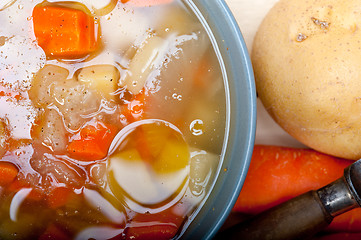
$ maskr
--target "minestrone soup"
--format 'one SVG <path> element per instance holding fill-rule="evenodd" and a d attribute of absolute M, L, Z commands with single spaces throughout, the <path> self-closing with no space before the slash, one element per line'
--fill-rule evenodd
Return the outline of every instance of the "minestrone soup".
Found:
<path fill-rule="evenodd" d="M 226 125 L 226 100 L 221 68 L 215 51 L 203 26 L 186 2 L 178 0 L 76 0 L 69 1 L 4 0 L 0 5 L 0 239 L 168 239 L 177 238 L 210 189 L 220 164 Z"/>

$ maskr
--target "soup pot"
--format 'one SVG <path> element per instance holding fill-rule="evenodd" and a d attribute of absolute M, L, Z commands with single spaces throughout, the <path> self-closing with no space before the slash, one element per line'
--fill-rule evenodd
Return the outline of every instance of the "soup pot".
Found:
<path fill-rule="evenodd" d="M 179 111 L 171 120 L 163 119 L 182 99 L 189 99 L 198 92 L 190 91 L 194 83 L 182 80 L 194 78 L 192 71 L 177 70 L 179 74 L 162 79 L 168 84 L 155 94 L 150 94 L 146 109 L 143 105 L 144 96 L 141 92 L 146 83 L 143 76 L 150 73 L 155 65 L 149 63 L 159 52 L 163 52 L 163 58 L 156 61 L 164 62 L 164 71 L 174 72 L 174 65 L 166 65 L 165 48 L 174 59 L 178 58 L 168 40 L 176 42 L 183 38 L 173 38 L 173 33 L 168 26 L 162 30 L 166 40 L 149 32 L 148 21 L 157 18 L 156 12 L 136 11 L 139 16 L 148 15 L 142 27 L 147 31 L 147 44 L 138 45 L 135 52 L 131 41 L 142 40 L 135 32 L 133 40 L 123 39 L 123 31 L 116 32 L 112 29 L 121 22 L 130 22 L 129 28 L 137 28 L 141 21 L 133 21 L 122 7 L 114 8 L 120 15 L 107 12 L 111 8 L 129 1 L 112 0 L 108 7 L 97 8 L 85 6 L 82 0 L 43 1 L 9 0 L 0 5 L 0 19 L 11 19 L 2 21 L 8 32 L 1 32 L 0 41 L 2 56 L 0 66 L 9 70 L 7 76 L 1 80 L 8 84 L 0 92 L 0 144 L 0 160 L 5 161 L 4 169 L 11 169 L 11 176 L 6 178 L 8 186 L 4 194 L 9 202 L 3 201 L 7 215 L 2 219 L 15 228 L 2 224 L 1 236 L 14 236 L 18 238 L 37 238 L 37 235 L 46 236 L 48 227 L 58 229 L 53 223 L 61 220 L 65 222 L 59 229 L 69 223 L 76 228 L 63 234 L 80 239 L 102 239 L 120 236 L 136 236 L 129 229 L 142 229 L 142 221 L 137 219 L 150 215 L 155 218 L 145 222 L 163 226 L 159 218 L 168 208 L 174 215 L 179 209 L 168 206 L 188 205 L 198 208 L 188 216 L 187 208 L 181 215 L 181 219 L 188 218 L 176 237 L 186 239 L 209 239 L 213 237 L 226 219 L 236 201 L 245 179 L 250 162 L 254 143 L 256 123 L 256 97 L 253 73 L 247 50 L 240 31 L 224 0 L 182 0 L 177 9 L 193 11 L 206 30 L 216 55 L 201 55 L 209 50 L 208 40 L 187 50 L 198 58 L 184 58 L 187 67 L 210 56 L 217 65 L 216 85 L 203 85 L 204 92 L 216 90 L 219 95 L 198 96 L 202 105 L 189 104 L 194 115 L 211 102 L 221 99 L 221 107 L 208 110 L 219 118 L 209 117 L 208 122 L 214 124 L 207 133 L 218 129 L 221 133 L 201 136 L 207 140 L 203 143 L 211 152 L 217 147 L 217 162 L 222 148 L 220 161 L 206 175 L 210 180 L 195 201 L 182 192 L 192 170 L 189 158 L 191 153 L 180 130 L 167 121 L 176 121 L 187 123 L 188 119 L 177 117 L 186 111 Z M 140 125 L 153 134 L 154 129 L 167 130 L 151 135 L 164 138 L 156 141 L 162 152 L 153 152 L 154 156 L 143 156 L 139 148 L 141 141 L 135 144 Z M 197 33 L 183 35 L 192 40 L 202 39 L 206 34 L 197 22 Z M 66 205 L 68 199 L 74 218 L 57 210 Z M 58 206 L 53 200 L 67 194 L 71 196 Z M 191 22 L 165 18 L 183 24 L 184 29 L 191 28 Z M 88 13 L 88 9 L 105 10 L 93 17 Z M 164 105 L 156 104 L 169 97 L 169 92 L 173 98 Z M 148 109 L 146 119 L 139 120 L 139 114 Z M 188 88 L 179 90 L 169 83 L 175 83 Z M 93 219 L 98 221 L 99 212 L 100 225 L 93 227 Z M 200 130 L 193 126 L 186 124 L 185 129 Z M 97 21 L 108 22 L 97 29 Z M 13 145 L 12 138 L 16 140 L 14 150 L 6 145 Z M 26 211 L 17 211 L 23 202 Z M 124 56 L 118 57 L 118 50 L 126 52 Z M 119 120 L 125 120 L 124 126 L 117 126 Z M 116 95 L 125 101 L 120 103 L 115 100 Z M 203 53 L 193 51 L 204 46 Z M 211 73 L 213 66 L 202 69 Z M 217 88 L 223 78 L 224 88 Z M 127 16 L 124 21 L 118 20 L 118 16 Z M 196 140 L 190 147 L 198 147 Z M 173 81 L 174 76 L 179 76 L 179 81 Z M 95 37 L 100 33 L 102 42 Z M 207 166 L 213 163 L 209 161 L 202 164 Z M 117 225 L 102 226 L 110 222 Z M 182 223 L 172 232 L 173 236 Z M 77 25 L 79 30 L 70 31 Z M 139 4 L 148 2 L 134 0 Z M 202 72 L 205 80 L 210 79 Z M 94 216 L 88 212 L 94 209 Z M 18 218 L 27 222 L 17 222 Z M 199 178 L 197 174 L 191 181 Z M 146 143 L 153 142 L 151 137 Z"/>
<path fill-rule="evenodd" d="M 203 204 L 199 211 L 194 213 L 189 225 L 181 236 L 182 239 L 210 239 L 215 235 L 222 225 L 231 211 L 234 204 L 244 183 L 247 172 L 250 162 L 254 143 L 256 124 L 256 96 L 253 72 L 247 49 L 238 25 L 226 3 L 222 0 L 195 0 L 193 1 L 186 1 L 196 14 L 207 30 L 222 66 L 222 69 L 225 83 L 227 102 L 227 114 L 226 133 L 222 155 L 223 161 L 218 170 L 218 175 L 216 180 L 207 197 L 204 199 Z"/>

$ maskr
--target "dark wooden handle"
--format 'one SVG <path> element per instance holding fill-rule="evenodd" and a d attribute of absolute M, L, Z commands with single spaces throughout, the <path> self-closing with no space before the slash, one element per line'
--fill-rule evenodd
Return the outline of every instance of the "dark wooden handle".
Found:
<path fill-rule="evenodd" d="M 310 191 L 262 213 L 249 221 L 234 226 L 220 233 L 216 237 L 216 239 L 222 239 L 263 240 L 277 240 L 306 239 L 329 225 L 333 218 L 324 208 L 316 191 Z"/>

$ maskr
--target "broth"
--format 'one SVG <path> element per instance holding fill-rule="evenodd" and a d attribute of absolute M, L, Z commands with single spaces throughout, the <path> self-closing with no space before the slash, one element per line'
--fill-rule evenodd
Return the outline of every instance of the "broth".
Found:
<path fill-rule="evenodd" d="M 220 65 L 207 33 L 195 15 L 182 0 L 160 0 L 98 1 L 93 0 L 65 1 L 16 0 L 6 1 L 0 7 L 0 131 L 0 239 L 167 239 L 178 237 L 188 219 L 200 205 L 214 180 L 220 163 L 225 131 L 225 90 Z"/>

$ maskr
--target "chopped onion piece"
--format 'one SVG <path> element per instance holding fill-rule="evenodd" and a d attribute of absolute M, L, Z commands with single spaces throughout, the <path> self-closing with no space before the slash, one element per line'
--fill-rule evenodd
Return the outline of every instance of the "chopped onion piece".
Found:
<path fill-rule="evenodd" d="M 33 190 L 30 188 L 23 188 L 16 193 L 13 198 L 10 205 L 9 216 L 10 214 L 10 219 L 15 222 L 17 221 L 17 215 L 20 207 L 23 202 L 30 193 Z"/>
<path fill-rule="evenodd" d="M 148 77 L 152 70 L 160 67 L 163 61 L 166 49 L 168 45 L 168 41 L 156 36 L 152 36 L 148 38 L 136 52 L 135 55 L 129 64 L 128 73 L 123 80 L 122 78 L 120 84 L 122 86 L 126 86 L 126 88 L 134 94 L 139 93 L 145 85 Z"/>
<path fill-rule="evenodd" d="M 114 223 L 120 224 L 125 222 L 125 217 L 124 212 L 121 212 L 118 210 L 108 201 L 101 195 L 96 191 L 94 190 L 86 189 L 86 187 L 83 191 L 85 197 L 88 202 L 96 209 L 100 211 L 110 220 Z"/>
<path fill-rule="evenodd" d="M 15 0 L 3 0 L 1 1 L 0 2 L 0 11 L 1 11 L 12 5 L 17 1 Z"/>

